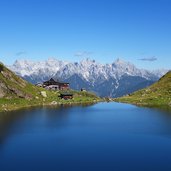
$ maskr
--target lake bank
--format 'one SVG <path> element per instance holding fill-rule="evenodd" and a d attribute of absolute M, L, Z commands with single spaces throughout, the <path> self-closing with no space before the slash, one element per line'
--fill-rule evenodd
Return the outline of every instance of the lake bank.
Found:
<path fill-rule="evenodd" d="M 46 96 L 42 96 L 41 93 L 39 96 L 35 96 L 35 97 L 31 99 L 17 98 L 9 98 L 11 99 L 4 98 L 0 98 L 0 112 L 11 111 L 18 110 L 24 108 L 36 107 L 41 106 L 46 106 L 63 105 L 67 104 L 70 105 L 81 104 L 86 103 L 84 104 L 91 103 L 96 103 L 101 101 L 104 100 L 100 98 L 94 94 L 89 92 L 83 92 L 70 90 L 70 93 L 72 93 L 74 98 L 66 100 L 61 98 L 60 95 L 61 92 L 55 91 L 45 91 L 44 89 L 43 93 L 44 92 Z"/>
<path fill-rule="evenodd" d="M 162 109 L 167 108 L 171 110 L 171 102 L 167 98 L 165 102 L 163 99 L 163 101 L 155 99 L 143 100 L 137 98 L 135 99 L 131 97 L 130 98 L 126 96 L 125 97 L 117 98 L 113 99 L 114 102 L 129 104 L 130 104 L 140 107 L 155 108 L 159 108 L 157 109 L 164 108 Z"/>
<path fill-rule="evenodd" d="M 17 110 L 30 108 L 35 107 L 52 106 L 52 107 L 54 106 L 69 105 L 74 106 L 74 105 L 91 104 L 95 104 L 99 102 L 101 102 L 104 100 L 96 98 L 98 99 L 86 99 L 78 101 L 79 100 L 66 100 L 50 101 L 46 102 L 46 101 L 41 102 L 33 101 L 29 101 L 22 99 L 13 99 L 13 101 L 9 100 L 5 100 L 5 104 L 4 101 L 4 99 L 0 99 L 0 112 L 6 112 L 13 111 Z"/>

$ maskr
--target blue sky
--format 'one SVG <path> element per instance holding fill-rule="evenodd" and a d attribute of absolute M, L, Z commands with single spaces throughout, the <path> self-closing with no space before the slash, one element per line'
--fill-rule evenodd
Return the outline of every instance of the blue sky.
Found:
<path fill-rule="evenodd" d="M 103 63 L 110 63 L 119 58 L 129 61 L 141 68 L 153 69 L 160 68 L 171 68 L 171 0 L 0 0 L 0 60 L 6 64 L 11 64 L 17 59 L 45 60 L 51 57 L 63 60 L 72 61 L 79 61 L 84 58 L 89 57 Z"/>

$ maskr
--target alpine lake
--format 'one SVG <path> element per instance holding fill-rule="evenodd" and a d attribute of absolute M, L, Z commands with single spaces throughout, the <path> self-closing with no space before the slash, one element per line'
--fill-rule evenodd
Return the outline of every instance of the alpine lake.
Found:
<path fill-rule="evenodd" d="M 34 108 L 3 113 L 0 113 L 0 171 L 171 171 L 171 110 L 165 110 L 139 107 L 132 105 L 112 102 L 110 103 L 99 103 L 91 105 L 70 106 L 50 107 Z"/>

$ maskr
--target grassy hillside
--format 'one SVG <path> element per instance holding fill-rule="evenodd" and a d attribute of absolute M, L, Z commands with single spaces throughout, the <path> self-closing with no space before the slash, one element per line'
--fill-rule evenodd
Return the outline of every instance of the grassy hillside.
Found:
<path fill-rule="evenodd" d="M 43 105 L 53 105 L 64 104 L 85 103 L 98 101 L 100 100 L 98 97 L 91 93 L 87 92 L 81 92 L 70 90 L 71 91 L 69 92 L 73 94 L 73 99 L 69 100 L 64 100 L 59 97 L 59 96 L 61 92 L 57 91 L 49 91 L 42 88 L 37 87 L 29 83 L 17 76 L 3 65 L 4 64 L 0 63 L 0 111 L 5 111 L 14 110 L 25 107 Z M 46 96 L 41 95 L 43 91 Z"/>
<path fill-rule="evenodd" d="M 3 65 L 4 64 L 0 63 L 0 98 L 6 98 L 10 99 L 18 97 L 20 98 L 31 99 L 38 94 L 37 92 L 39 91 L 38 88 L 30 84 L 19 77 L 17 76 Z"/>
<path fill-rule="evenodd" d="M 133 94 L 128 95 L 114 100 L 117 100 L 115 101 L 130 103 L 142 106 L 155 106 L 153 107 L 167 106 L 171 107 L 171 71 L 165 75 L 157 82 L 149 87 L 133 93 Z"/>

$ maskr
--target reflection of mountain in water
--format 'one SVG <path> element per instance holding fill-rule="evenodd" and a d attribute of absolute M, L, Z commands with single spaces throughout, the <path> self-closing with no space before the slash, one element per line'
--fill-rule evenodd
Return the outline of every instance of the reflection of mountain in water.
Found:
<path fill-rule="evenodd" d="M 68 113 L 71 109 L 74 106 L 72 105 L 62 105 L 60 106 L 51 106 L 43 108 L 36 108 L 21 110 L 11 112 L 1 113 L 0 114 L 0 145 L 4 143 L 7 139 L 13 135 L 15 135 L 21 131 L 32 132 L 32 126 L 38 127 L 43 125 L 44 124 L 50 128 L 58 126 L 59 127 L 61 127 L 67 119 L 68 115 Z M 93 105 L 93 104 L 89 103 L 91 104 L 85 104 L 77 105 L 78 107 L 81 106 L 81 108 Z M 30 120 L 31 118 L 32 122 L 30 124 Z M 23 130 L 23 127 L 26 129 L 28 130 Z"/>

